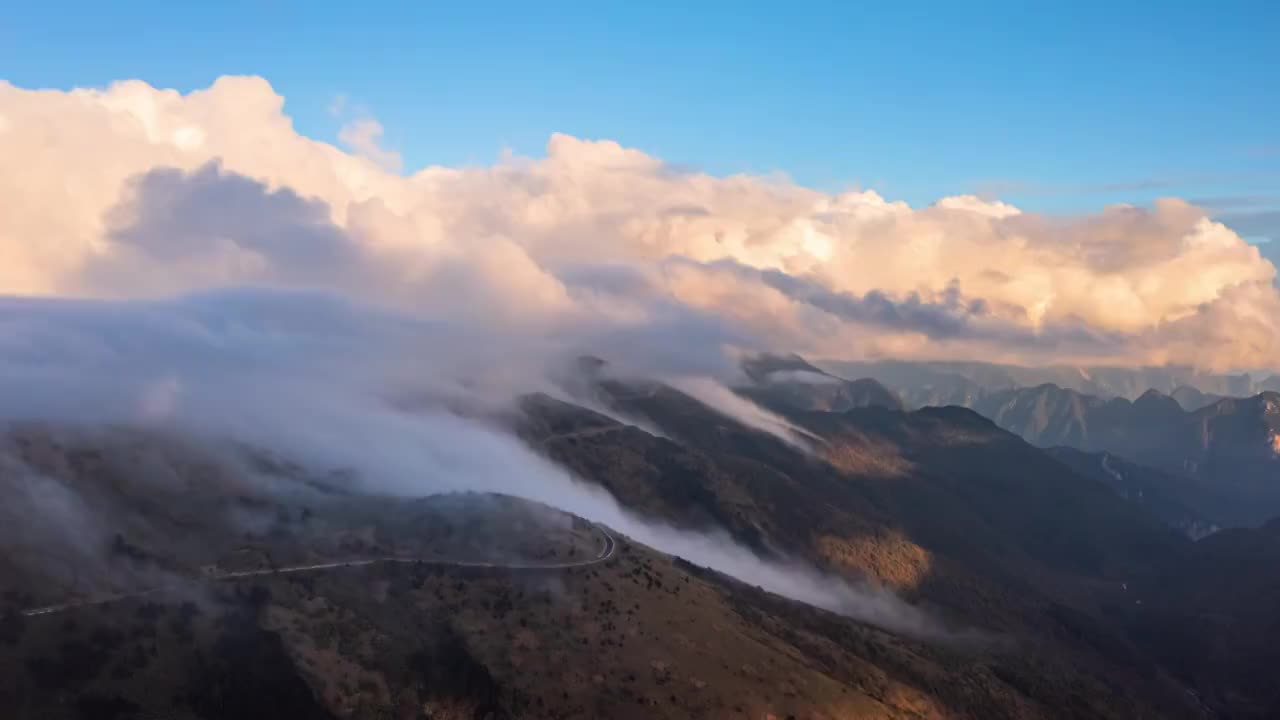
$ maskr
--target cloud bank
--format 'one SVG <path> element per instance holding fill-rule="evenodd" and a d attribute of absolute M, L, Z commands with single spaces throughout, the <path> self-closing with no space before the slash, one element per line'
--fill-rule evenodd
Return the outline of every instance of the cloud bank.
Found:
<path fill-rule="evenodd" d="M 949 640 L 981 640 L 977 634 L 954 631 L 882 588 L 849 583 L 795 562 L 763 560 L 725 535 L 691 532 L 639 517 L 623 508 L 604 490 L 578 481 L 512 436 L 499 416 L 486 421 L 484 409 L 515 398 L 515 388 L 557 390 L 538 377 L 561 356 L 556 347 L 521 341 L 504 349 L 522 354 L 526 375 L 493 377 L 485 360 L 495 349 L 491 341 L 457 329 L 350 303 L 330 293 L 235 290 L 143 301 L 92 301 L 28 298 L 0 301 L 0 423 L 44 421 L 74 429 L 124 425 L 206 443 L 206 450 L 247 445 L 297 463 L 318 476 L 342 475 L 368 492 L 412 497 L 457 491 L 498 492 L 536 500 L 605 524 L 641 542 L 788 597 L 916 637 Z M 32 545 L 96 572 L 77 572 L 82 592 L 129 585 L 95 564 L 100 550 L 91 543 L 110 533 L 99 524 L 87 490 L 5 466 L 12 461 L 0 446 L 0 487 L 11 490 L 10 524 L 0 531 L 0 550 L 14 551 Z M 173 499 L 207 495 L 182 486 L 190 479 L 167 473 L 147 494 Z M 456 403 L 471 412 L 453 412 Z"/>
<path fill-rule="evenodd" d="M 624 337 L 710 337 L 706 344 L 793 351 L 836 357 L 898 356 L 1105 364 L 1189 364 L 1215 369 L 1276 369 L 1280 359 L 1280 302 L 1273 265 L 1235 233 L 1186 202 L 1167 198 L 1148 208 L 1117 206 L 1079 217 L 1048 217 L 972 197 L 951 197 L 917 209 L 868 191 L 826 194 L 774 177 L 716 177 L 680 169 L 618 143 L 552 136 L 544 159 L 506 157 L 488 167 L 428 167 L 407 176 L 395 173 L 399 156 L 380 145 L 381 126 L 364 116 L 346 125 L 341 139 L 351 152 L 298 135 L 284 111 L 284 99 L 259 77 L 222 77 L 208 88 L 185 95 L 129 80 L 103 90 L 31 91 L 0 83 L 0 287 L 12 294 L 147 297 L 233 285 L 325 288 L 427 317 L 461 319 L 478 327 L 536 333 L 611 332 Z"/>

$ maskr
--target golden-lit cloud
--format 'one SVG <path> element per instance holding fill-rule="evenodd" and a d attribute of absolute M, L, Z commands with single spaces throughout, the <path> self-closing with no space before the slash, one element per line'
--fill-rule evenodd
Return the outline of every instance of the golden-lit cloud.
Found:
<path fill-rule="evenodd" d="M 1189 203 L 1169 198 L 1146 208 L 1120 206 L 1074 217 L 1050 217 L 974 197 L 951 197 L 918 209 L 868 191 L 826 194 L 775 177 L 709 175 L 677 169 L 636 149 L 555 134 L 542 158 L 505 157 L 485 167 L 433 167 L 399 175 L 400 157 L 382 145 L 382 127 L 366 116 L 346 125 L 339 139 L 351 152 L 299 135 L 284 111 L 284 99 L 259 77 L 223 77 L 207 89 L 183 94 L 128 80 L 103 90 L 31 91 L 0 83 L 0 287 L 10 294 L 148 296 L 242 284 L 333 289 L 362 299 L 501 329 L 626 328 L 718 328 L 720 341 L 837 356 L 963 357 L 1034 362 L 1187 363 L 1216 368 L 1276 368 L 1280 363 L 1280 295 L 1272 284 L 1276 268 L 1232 231 Z"/>

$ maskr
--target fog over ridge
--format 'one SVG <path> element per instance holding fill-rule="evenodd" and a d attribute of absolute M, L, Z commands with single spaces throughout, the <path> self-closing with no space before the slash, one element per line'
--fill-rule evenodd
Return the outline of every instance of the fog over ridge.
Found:
<path fill-rule="evenodd" d="M 341 471 L 365 491 L 411 497 L 448 492 L 498 492 L 535 500 L 605 524 L 641 542 L 777 593 L 913 636 L 953 640 L 979 637 L 954 631 L 880 588 L 852 584 L 793 561 L 761 559 L 715 528 L 706 533 L 677 529 L 624 510 L 606 491 L 578 480 L 519 441 L 486 413 L 515 410 L 518 386 L 486 381 L 496 374 L 520 386 L 562 394 L 549 373 L 539 379 L 536 368 L 568 359 L 559 348 L 511 339 L 505 349 L 466 340 L 466 333 L 347 302 L 340 297 L 300 291 L 225 290 L 163 300 L 93 301 L 8 298 L 0 302 L 0 391 L 8 400 L 0 411 L 0 421 L 40 421 L 73 427 L 124 426 L 155 429 L 190 439 L 212 452 L 232 442 L 261 448 L 319 474 Z M 46 500 L 24 504 L 31 513 L 92 517 L 74 491 L 52 482 L 27 483 L 21 473 L 8 475 L 26 488 L 39 487 Z M 484 359 L 492 352 L 520 355 L 516 373 L 502 373 Z M 474 412 L 463 417 L 450 409 L 459 405 Z M 396 401 L 406 396 L 426 400 L 405 405 Z"/>

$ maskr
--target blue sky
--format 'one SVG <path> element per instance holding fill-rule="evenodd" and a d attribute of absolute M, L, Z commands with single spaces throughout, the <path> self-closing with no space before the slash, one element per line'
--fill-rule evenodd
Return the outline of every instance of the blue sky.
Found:
<path fill-rule="evenodd" d="M 917 206 L 959 192 L 992 194 L 1028 208 L 1063 213 L 1172 195 L 1204 201 L 1249 236 L 1280 237 L 1280 2 L 1183 2 L 769 3 L 414 3 L 390 4 L 251 2 L 193 3 L 56 3 L 14 1 L 0 15 L 0 77 L 24 87 L 102 86 L 115 79 L 134 78 L 185 91 L 206 86 L 219 74 L 262 74 L 287 98 L 286 110 L 304 134 L 335 141 L 341 121 L 328 110 L 339 94 L 378 119 L 410 170 L 429 164 L 489 163 L 505 148 L 537 156 L 552 132 L 616 140 L 676 163 L 717 173 L 782 172 L 805 184 L 829 190 L 866 186 Z"/>

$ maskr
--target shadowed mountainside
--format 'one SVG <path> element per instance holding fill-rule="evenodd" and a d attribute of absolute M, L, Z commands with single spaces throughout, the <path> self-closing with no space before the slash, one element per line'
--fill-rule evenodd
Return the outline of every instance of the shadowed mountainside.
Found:
<path fill-rule="evenodd" d="M 193 584 L 189 590 L 28 618 L 13 611 L 32 600 L 10 591 L 0 622 L 0 703 L 19 718 L 430 717 L 934 717 L 1008 718 L 1268 716 L 1276 700 L 1265 679 L 1272 647 L 1248 628 L 1277 626 L 1270 528 L 1192 542 L 1114 491 L 968 410 L 946 407 L 909 413 L 872 406 L 837 412 L 768 405 L 798 429 L 799 442 L 756 430 L 665 384 L 595 378 L 592 401 L 663 432 L 661 437 L 572 403 L 534 394 L 508 422 L 530 446 L 609 492 L 633 512 L 685 529 L 724 532 L 772 562 L 810 564 L 846 581 L 888 587 L 953 631 L 925 641 L 908 637 L 767 593 L 738 581 L 617 537 L 617 556 L 595 566 L 521 570 L 387 564 Z M 437 546 L 455 552 L 489 552 L 568 553 L 575 542 L 572 524 L 540 521 L 509 501 L 459 505 L 365 497 L 345 490 L 342 474 L 319 476 L 259 453 L 246 463 L 219 464 L 194 446 L 129 433 L 50 440 L 26 430 L 7 455 L 63 490 L 104 504 L 105 532 L 83 547 L 144 577 L 156 571 L 190 577 L 208 555 L 268 567 L 280 557 Z M 1212 660 L 1233 653 L 1240 659 L 1230 674 Z M 27 570 L 30 583 L 50 582 L 48 593 L 70 590 Z M 1214 586 L 1245 594 L 1215 600 Z M 256 548 L 265 557 L 244 559 L 242 547 Z M 140 451 L 150 471 L 135 476 Z M 19 559 L 17 546 L 5 545 L 6 560 Z M 141 492 L 159 480 L 170 492 Z"/>
<path fill-rule="evenodd" d="M 1042 447 L 1067 446 L 1091 452 L 1107 452 L 1191 481 L 1171 483 L 1165 491 L 1212 522 L 1224 525 L 1257 525 L 1280 514 L 1280 394 L 1267 392 L 1246 398 L 1226 398 L 1194 411 L 1186 411 L 1173 398 L 1150 390 L 1133 402 L 1117 398 L 1105 400 L 1049 385 L 994 394 L 975 404 L 975 409 L 1005 428 Z"/>
<path fill-rule="evenodd" d="M 1105 452 L 1091 453 L 1067 447 L 1048 448 L 1048 453 L 1083 476 L 1090 477 L 1109 486 L 1124 499 L 1142 507 L 1171 527 L 1195 541 L 1217 531 L 1221 528 L 1180 498 L 1187 498 L 1191 501 L 1202 492 L 1191 479 L 1133 463 Z"/>
<path fill-rule="evenodd" d="M 770 406 L 816 440 L 810 453 L 714 412 L 694 399 L 659 384 L 603 380 L 595 399 L 616 411 L 662 429 L 667 437 L 658 437 L 544 396 L 526 400 L 531 442 L 542 436 L 548 455 L 608 489 L 624 503 L 682 526 L 719 525 L 762 553 L 801 558 L 847 577 L 869 577 L 957 623 L 995 630 L 1047 656 L 1111 679 L 1146 697 L 1165 696 L 1172 680 L 1168 656 L 1142 628 L 1142 592 L 1158 593 L 1161 582 L 1199 552 L 1198 545 L 1171 531 L 1149 505 L 1130 502 L 1096 474 L 1079 472 L 970 411 L 957 408 L 928 409 L 909 414 L 868 407 L 840 413 L 797 410 L 784 400 Z M 1222 676 L 1190 675 L 1180 680 L 1225 707 L 1232 684 Z M 1270 701 L 1255 688 L 1248 700 L 1234 705 L 1243 716 L 1260 716 Z M 1233 572 L 1242 576 L 1267 570 L 1243 557 Z M 1166 612 L 1189 619 L 1199 610 L 1175 602 Z M 551 429 L 574 426 L 595 429 L 556 438 Z M 1276 609 L 1253 605 L 1252 612 L 1279 620 Z M 1116 467 L 1132 472 L 1136 466 L 1116 460 Z M 1195 700 L 1185 688 L 1173 694 Z"/>

